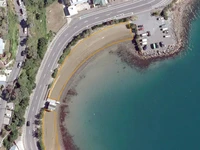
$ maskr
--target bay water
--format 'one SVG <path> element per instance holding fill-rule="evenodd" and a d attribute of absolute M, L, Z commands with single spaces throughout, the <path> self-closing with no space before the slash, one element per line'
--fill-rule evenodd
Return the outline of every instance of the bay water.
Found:
<path fill-rule="evenodd" d="M 75 143 L 81 150 L 200 150 L 200 59 L 200 40 L 199 36 L 200 30 L 200 18 L 192 22 L 191 29 L 189 33 L 189 45 L 190 49 L 187 49 L 175 58 L 170 59 L 154 63 L 147 69 L 143 71 L 138 71 L 137 69 L 131 68 L 126 64 L 121 62 L 120 58 L 105 51 L 100 54 L 89 64 L 83 69 L 80 76 L 86 76 L 79 83 L 76 88 L 78 95 L 73 97 L 69 105 L 69 114 L 66 120 L 67 129 L 72 136 Z"/>

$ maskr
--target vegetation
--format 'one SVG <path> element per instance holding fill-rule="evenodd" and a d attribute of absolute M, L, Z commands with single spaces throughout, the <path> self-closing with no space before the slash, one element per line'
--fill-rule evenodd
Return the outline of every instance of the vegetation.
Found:
<path fill-rule="evenodd" d="M 72 46 L 76 45 L 78 41 L 84 38 L 89 36 L 93 31 L 99 29 L 97 28 L 101 28 L 105 26 L 116 24 L 124 22 L 126 22 L 132 18 L 122 18 L 122 19 L 107 21 L 109 22 L 105 22 L 101 24 L 99 24 L 94 26 L 89 29 L 84 30 L 84 31 L 77 36 L 76 36 L 71 40 L 63 51 L 63 54 L 61 55 L 59 61 L 58 59 L 58 64 L 62 64 L 64 61 L 67 55 L 70 53 Z M 53 78 L 55 78 L 57 73 L 57 69 L 56 71 L 55 69 L 52 75 Z M 136 30 L 136 26 L 135 24 L 131 24 L 130 27 L 130 28 L 134 29 L 135 28 Z"/>
<path fill-rule="evenodd" d="M 48 41 L 52 39 L 53 34 L 52 32 L 46 33 L 46 24 L 45 7 L 52 2 L 49 0 L 45 1 L 41 0 L 36 0 L 38 1 L 30 0 L 24 0 L 28 15 L 28 19 L 26 21 L 30 37 L 28 37 L 26 45 L 27 45 L 28 54 L 20 75 L 18 79 L 15 82 L 14 86 L 10 85 L 3 90 L 2 94 L 2 98 L 3 98 L 9 101 L 13 101 L 15 104 L 15 108 L 11 123 L 10 125 L 5 127 L 6 130 L 10 132 L 8 136 L 3 143 L 6 149 L 10 149 L 13 143 L 18 137 L 18 131 L 22 126 L 25 122 L 24 116 L 27 105 L 28 106 L 30 98 L 29 97 L 36 85 L 35 83 L 35 79 L 38 69 L 46 51 L 47 47 Z M 18 39 L 16 24 L 16 17 L 10 8 L 9 13 L 9 28 L 10 32 L 9 37 L 11 41 L 12 45 L 11 51 L 13 56 L 15 56 L 15 51 L 17 47 L 16 39 Z M 40 137 L 39 142 L 40 147 L 44 149 L 44 146 Z M 37 122 L 41 124 L 40 120 Z"/>
<path fill-rule="evenodd" d="M 165 20 L 168 20 L 168 13 L 170 9 L 172 9 L 174 5 L 178 0 L 174 0 L 169 4 L 161 11 L 160 15 L 163 17 L 164 17 Z"/>
<path fill-rule="evenodd" d="M 19 30 L 18 29 L 18 25 L 17 16 L 15 15 L 15 11 L 13 9 L 11 5 L 12 5 L 12 4 L 11 0 L 8 0 L 8 17 L 7 15 L 8 19 L 8 36 L 7 38 L 9 42 L 9 52 L 11 53 L 11 57 L 12 59 L 15 58 L 18 44 L 18 34 Z"/>

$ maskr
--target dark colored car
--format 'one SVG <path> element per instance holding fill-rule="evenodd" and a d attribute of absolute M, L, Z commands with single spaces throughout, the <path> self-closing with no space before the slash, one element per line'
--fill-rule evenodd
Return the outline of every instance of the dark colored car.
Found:
<path fill-rule="evenodd" d="M 143 28 L 143 25 L 138 25 L 138 28 Z"/>
<path fill-rule="evenodd" d="M 146 36 L 151 36 L 151 35 L 150 31 L 147 31 L 148 35 Z"/>
<path fill-rule="evenodd" d="M 155 43 L 156 48 L 160 48 L 159 47 L 158 43 Z"/>
<path fill-rule="evenodd" d="M 21 56 L 23 56 L 27 54 L 27 51 L 25 50 L 21 52 Z"/>
<path fill-rule="evenodd" d="M 27 121 L 26 126 L 30 126 L 30 121 Z"/>
<path fill-rule="evenodd" d="M 163 42 L 159 42 L 160 47 L 164 47 L 165 46 Z"/>
<path fill-rule="evenodd" d="M 143 45 L 143 50 L 146 50 L 147 49 L 147 45 L 145 45 L 144 47 Z"/>
<path fill-rule="evenodd" d="M 22 9 L 21 8 L 20 10 L 21 16 L 23 13 Z"/>

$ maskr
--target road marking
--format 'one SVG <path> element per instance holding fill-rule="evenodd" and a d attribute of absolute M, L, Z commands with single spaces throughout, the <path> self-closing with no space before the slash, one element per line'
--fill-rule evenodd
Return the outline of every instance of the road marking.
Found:
<path fill-rule="evenodd" d="M 31 134 L 31 131 L 29 129 L 29 134 Z"/>
<path fill-rule="evenodd" d="M 55 55 L 55 51 L 52 55 L 53 57 Z"/>
<path fill-rule="evenodd" d="M 46 75 L 47 74 L 44 74 L 44 79 Z"/>
<path fill-rule="evenodd" d="M 36 96 L 36 98 L 37 100 L 38 96 Z"/>
<path fill-rule="evenodd" d="M 106 14 L 106 16 L 109 16 L 111 14 Z"/>
<path fill-rule="evenodd" d="M 58 44 L 58 47 L 61 43 L 60 41 Z"/>
<path fill-rule="evenodd" d="M 78 27 L 76 26 L 73 28 L 76 29 Z"/>
<path fill-rule="evenodd" d="M 89 22 L 87 21 L 87 20 L 83 22 L 85 23 Z"/>
<path fill-rule="evenodd" d="M 39 88 L 40 89 L 42 85 L 40 85 Z"/>
<path fill-rule="evenodd" d="M 33 106 L 32 111 L 34 111 L 34 107 Z"/>
<path fill-rule="evenodd" d="M 98 19 L 100 17 L 95 17 L 95 19 Z"/>
<path fill-rule="evenodd" d="M 69 34 L 68 33 L 64 35 L 66 36 L 65 37 Z"/>

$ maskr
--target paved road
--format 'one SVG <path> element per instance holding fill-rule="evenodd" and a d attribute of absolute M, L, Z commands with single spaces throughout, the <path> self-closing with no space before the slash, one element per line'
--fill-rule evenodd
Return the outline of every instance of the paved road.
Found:
<path fill-rule="evenodd" d="M 24 60 L 25 59 L 22 55 L 21 57 L 21 50 L 22 52 L 25 48 L 25 46 L 23 46 L 19 45 L 18 48 L 15 63 L 13 67 L 12 71 L 8 79 L 7 78 L 7 83 L 5 84 L 9 85 L 7 84 L 12 84 L 14 80 L 18 77 L 20 72 L 20 68 L 17 67 L 17 65 L 19 62 Z M 17 0 L 13 1 L 15 6 L 15 10 L 18 16 L 18 20 L 20 24 L 20 22 L 22 22 L 23 18 L 25 21 L 27 17 L 26 13 L 26 10 L 23 4 L 23 3 L 19 6 L 16 1 Z M 7 102 L 1 99 L 0 100 L 0 130 L 1 128 L 3 123 L 4 113 L 5 115 L 5 110 Z M 19 32 L 19 41 L 23 41 L 26 37 L 26 36 L 23 31 L 23 27 L 22 29 L 23 24 L 21 23 L 22 25 L 21 27 L 20 25 Z M 22 9 L 24 13 L 23 14 L 23 15 L 20 14 L 19 9 Z"/>
<path fill-rule="evenodd" d="M 102 23 L 103 21 L 121 18 L 139 14 L 140 13 L 147 12 L 157 7 L 165 5 L 172 0 L 135 0 L 133 1 L 129 1 L 119 5 L 115 5 L 103 8 L 97 11 L 93 12 L 80 16 L 74 18 L 69 25 L 64 26 L 55 37 L 53 42 L 51 43 L 43 60 L 37 75 L 36 83 L 36 87 L 33 93 L 31 98 L 31 102 L 29 106 L 29 110 L 27 115 L 27 119 L 31 122 L 31 125 L 25 129 L 23 141 L 24 141 L 25 150 L 37 150 L 36 141 L 38 140 L 31 136 L 36 127 L 34 123 L 35 116 L 39 111 L 44 101 L 45 95 L 47 90 L 47 86 L 49 83 L 51 78 L 52 70 L 57 67 L 57 62 L 64 48 L 71 39 L 76 35 L 82 31 L 96 24 Z"/>

